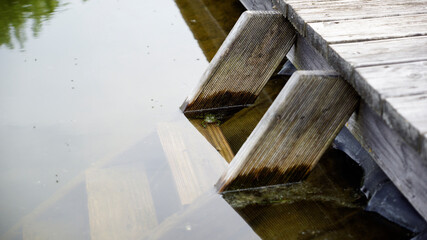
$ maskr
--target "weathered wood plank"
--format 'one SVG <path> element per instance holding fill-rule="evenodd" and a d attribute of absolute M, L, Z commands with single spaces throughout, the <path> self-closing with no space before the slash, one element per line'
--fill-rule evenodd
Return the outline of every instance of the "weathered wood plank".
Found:
<path fill-rule="evenodd" d="M 215 148 L 224 158 L 228 163 L 230 163 L 234 156 L 234 154 L 219 125 L 220 124 L 214 123 L 204 123 L 203 120 L 195 119 L 190 120 L 190 121 L 196 128 Z"/>
<path fill-rule="evenodd" d="M 102 169 L 91 169 L 86 171 L 86 184 L 88 199 L 89 218 L 91 231 L 91 240 L 102 239 L 138 239 L 141 235 L 146 233 L 157 225 L 157 219 L 148 180 L 143 169 L 128 167 L 114 167 Z"/>
<path fill-rule="evenodd" d="M 365 19 L 347 20 L 327 22 L 307 23 L 307 32 L 314 31 L 321 35 L 323 40 L 328 44 L 351 42 L 366 41 L 397 38 L 417 36 L 422 36 L 427 34 L 427 14 L 414 14 L 416 15 L 411 15 L 388 17 Z"/>
<path fill-rule="evenodd" d="M 237 154 L 227 170 L 220 179 L 216 186 L 219 191 L 278 184 L 291 181 L 298 181 L 305 177 L 322 155 L 354 110 L 358 102 L 357 94 L 347 83 L 334 73 L 314 71 L 295 72 Z"/>
<path fill-rule="evenodd" d="M 382 117 L 389 126 L 393 126 L 400 135 L 405 137 L 405 140 L 418 151 L 421 152 L 423 133 L 427 131 L 427 91 L 422 94 L 407 96 L 388 98 L 384 100 Z M 426 163 L 427 159 L 425 159 Z"/>
<path fill-rule="evenodd" d="M 427 61 L 414 62 L 398 64 L 391 64 L 368 67 L 364 67 L 356 68 L 354 76 L 356 78 L 353 83 L 357 83 L 356 88 L 361 95 L 373 110 L 382 114 L 384 120 L 405 138 L 408 143 L 416 149 L 422 148 L 422 133 L 426 131 L 427 113 L 427 106 L 422 105 L 427 94 Z"/>
<path fill-rule="evenodd" d="M 204 73 L 198 85 L 183 104 L 182 108 L 185 114 L 189 117 L 198 117 L 202 114 L 208 112 L 213 112 L 218 113 L 218 109 L 222 109 L 227 112 L 236 109 L 240 110 L 245 105 L 252 104 L 272 74 L 291 47 L 294 41 L 295 37 L 294 31 L 292 27 L 279 12 L 248 11 L 243 14 L 230 33 Z"/>
<path fill-rule="evenodd" d="M 374 88 L 369 84 L 364 76 L 360 75 L 363 71 L 362 67 L 366 67 L 380 65 L 385 65 L 401 63 L 405 63 L 427 60 L 427 49 L 420 46 L 427 46 L 427 37 L 413 37 L 409 38 L 373 41 L 360 43 L 337 44 L 331 45 L 327 57 L 331 65 L 335 66 L 353 86 L 372 109 L 381 114 L 381 105 L 375 105 L 380 101 L 378 90 Z M 405 79 L 400 79 L 400 81 L 405 82 Z"/>
<path fill-rule="evenodd" d="M 307 22 L 319 22 L 356 19 L 371 18 L 417 14 L 427 12 L 427 4 L 425 0 L 413 0 L 409 1 L 405 0 L 373 0 L 367 1 L 353 0 L 331 1 L 330 0 L 324 1 L 298 0 L 284 0 L 294 12 L 295 11 Z M 377 10 L 381 8 L 381 12 Z"/>
<path fill-rule="evenodd" d="M 247 10 L 254 10 L 259 11 L 264 10 L 269 11 L 273 10 L 273 4 L 271 0 L 240 0 L 240 1 Z"/>
<path fill-rule="evenodd" d="M 376 162 L 402 193 L 420 214 L 427 220 L 427 210 L 426 206 L 427 198 L 427 174 L 427 162 L 421 158 L 420 154 L 418 153 L 401 138 L 397 132 L 393 130 L 373 111 L 368 107 L 366 103 L 360 105 L 358 113 L 350 118 L 347 127 L 358 140 L 371 155 Z"/>
<path fill-rule="evenodd" d="M 211 146 L 207 140 L 203 138 L 189 122 L 183 123 L 162 123 L 158 124 L 157 129 L 158 134 L 173 175 L 179 196 L 183 205 L 190 204 L 205 192 L 212 188 L 215 182 L 220 176 L 227 166 L 227 162 L 222 157 L 215 148 Z"/>
<path fill-rule="evenodd" d="M 320 53 L 310 46 L 310 45 L 302 36 L 298 34 L 297 36 L 297 40 L 287 55 L 287 57 L 298 70 L 317 70 L 330 71 L 334 71 L 334 70 L 321 55 Z"/>

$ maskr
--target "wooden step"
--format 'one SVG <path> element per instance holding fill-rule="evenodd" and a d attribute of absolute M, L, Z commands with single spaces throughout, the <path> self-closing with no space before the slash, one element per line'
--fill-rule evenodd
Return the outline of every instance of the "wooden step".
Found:
<path fill-rule="evenodd" d="M 187 117 L 203 117 L 203 114 L 210 113 L 214 113 L 220 116 L 231 114 L 254 102 L 264 86 L 275 70 L 292 46 L 295 38 L 294 30 L 292 26 L 279 12 L 271 11 L 246 11 L 240 18 L 210 63 L 208 68 L 203 75 L 198 85 L 185 101 L 182 108 Z"/>
<path fill-rule="evenodd" d="M 230 163 L 234 156 L 234 154 L 219 125 L 219 123 L 205 123 L 203 120 L 199 119 L 191 119 L 190 121 L 193 125 L 211 144 L 224 158 L 228 163 Z"/>
<path fill-rule="evenodd" d="M 205 192 L 212 189 L 216 181 L 225 170 L 228 164 L 218 152 L 215 148 L 211 146 L 207 140 L 194 128 L 190 122 L 186 121 L 185 122 L 163 123 L 158 124 L 157 131 L 166 156 L 168 160 L 176 185 L 179 196 L 183 205 L 192 203 L 197 198 Z"/>
<path fill-rule="evenodd" d="M 91 231 L 91 240 L 104 239 L 138 239 L 152 229 L 157 225 L 157 220 L 153 201 L 151 195 L 149 183 L 143 168 L 128 166 L 125 167 L 120 166 L 111 168 L 95 169 L 86 170 L 86 184 L 88 199 L 89 218 Z"/>
<path fill-rule="evenodd" d="M 288 182 L 299 181 L 307 175 L 317 162 L 343 126 L 357 106 L 358 96 L 351 86 L 343 80 L 334 72 L 312 71 L 297 71 L 292 76 L 240 150 L 236 155 L 226 172 L 216 184 L 219 191 L 238 189 L 277 184 Z"/>

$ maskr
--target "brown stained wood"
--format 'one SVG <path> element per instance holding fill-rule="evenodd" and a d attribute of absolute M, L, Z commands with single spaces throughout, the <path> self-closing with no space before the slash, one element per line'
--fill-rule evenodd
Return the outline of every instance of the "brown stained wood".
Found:
<path fill-rule="evenodd" d="M 227 170 L 220 179 L 216 186 L 220 192 L 230 190 L 277 184 L 293 181 L 298 181 L 304 178 L 314 166 L 352 113 L 358 102 L 358 97 L 355 91 L 344 81 L 334 73 L 318 71 L 296 71 L 288 82 L 237 154 Z"/>
<path fill-rule="evenodd" d="M 91 169 L 86 171 L 86 185 L 88 197 L 88 203 L 89 217 L 91 232 L 91 240 L 104 239 L 138 239 L 141 235 L 145 234 L 157 225 L 157 219 L 153 201 L 151 197 L 149 182 L 143 169 L 128 167 L 114 167 L 102 169 Z"/>
<path fill-rule="evenodd" d="M 189 121 L 196 127 L 196 128 L 211 144 L 224 158 L 228 163 L 230 163 L 234 156 L 234 154 L 219 125 L 219 123 L 206 123 L 199 119 L 193 119 Z"/>
<path fill-rule="evenodd" d="M 214 147 L 212 147 L 206 139 L 198 133 L 196 129 L 188 122 L 182 123 L 159 123 L 157 127 L 157 131 L 164 151 L 170 166 L 181 202 L 184 205 L 192 203 L 196 199 L 211 188 L 222 172 L 226 169 L 227 163 Z"/>
<path fill-rule="evenodd" d="M 279 12 L 269 11 L 246 11 L 240 18 L 209 65 L 208 69 L 204 73 L 198 85 L 183 104 L 182 109 L 188 117 L 199 117 L 203 113 L 213 111 L 218 112 L 218 109 L 227 109 L 233 112 L 253 103 L 268 80 L 291 47 L 294 41 L 295 37 L 294 31 L 292 27 Z"/>
<path fill-rule="evenodd" d="M 363 102 L 360 106 L 359 111 L 353 116 L 349 120 L 347 127 L 361 144 L 368 150 L 372 157 L 381 168 L 424 219 L 427 219 L 427 209 L 426 205 L 427 199 L 427 174 L 427 165 L 426 160 L 401 138 L 399 134 L 388 126 L 376 113 L 369 108 L 367 104 Z"/>

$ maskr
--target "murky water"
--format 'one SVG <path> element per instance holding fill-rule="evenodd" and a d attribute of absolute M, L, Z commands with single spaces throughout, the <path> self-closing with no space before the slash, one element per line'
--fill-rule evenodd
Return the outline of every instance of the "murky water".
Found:
<path fill-rule="evenodd" d="M 364 201 L 355 184 L 350 181 L 340 181 L 323 168 L 332 164 L 325 158 L 310 177 L 314 180 L 300 184 L 217 195 L 212 187 L 227 164 L 183 115 L 178 108 L 197 81 L 243 9 L 237 1 L 223 1 L 159 0 L 155 1 L 79 0 L 60 1 L 50 0 L 0 0 L 0 235 L 0 239 L 284 239 L 342 239 L 343 235 L 357 240 L 362 232 L 370 236 L 364 239 L 406 239 L 409 233 L 376 216 L 362 211 Z M 260 117 L 284 82 L 278 78 L 270 82 L 255 107 L 237 115 L 221 127 L 236 152 L 252 128 L 256 119 Z M 341 186 L 333 182 L 344 182 Z"/>

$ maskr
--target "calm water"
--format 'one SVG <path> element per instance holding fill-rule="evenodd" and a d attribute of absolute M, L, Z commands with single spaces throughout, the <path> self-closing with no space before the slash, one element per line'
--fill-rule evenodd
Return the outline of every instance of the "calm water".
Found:
<path fill-rule="evenodd" d="M 0 235 L 0 239 L 255 239 L 264 238 L 291 239 L 358 238 L 355 229 L 364 229 L 364 233 L 371 233 L 374 238 L 405 239 L 408 233 L 376 216 L 362 213 L 363 198 L 354 184 L 340 186 L 332 184 L 336 192 L 325 191 L 325 187 L 307 183 L 271 189 L 226 194 L 224 198 L 214 193 L 212 186 L 227 164 L 220 156 L 184 117 L 178 108 L 200 77 L 210 60 L 243 9 L 236 1 L 227 1 L 143 0 L 78 0 L 74 1 L 34 0 L 0 0 Z M 224 124 L 223 128 L 235 152 L 241 144 L 241 140 L 255 126 L 243 124 L 238 118 Z M 264 110 L 249 110 L 259 117 L 271 102 L 271 98 L 265 96 L 259 103 Z M 271 91 L 284 83 L 275 79 L 264 92 L 269 96 L 277 94 Z M 327 175 L 318 170 L 314 177 Z M 331 198 L 313 197 L 313 192 L 318 196 L 332 196 Z M 312 209 L 308 213 L 299 209 Z"/>

